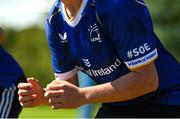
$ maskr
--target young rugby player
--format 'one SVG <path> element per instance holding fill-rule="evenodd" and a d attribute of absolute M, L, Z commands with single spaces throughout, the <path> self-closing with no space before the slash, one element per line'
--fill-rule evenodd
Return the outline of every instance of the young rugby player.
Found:
<path fill-rule="evenodd" d="M 19 84 L 19 93 L 21 105 L 25 107 L 33 107 L 42 104 L 46 104 L 51 105 L 53 109 L 62 109 L 75 108 L 85 104 L 98 102 L 99 103 L 103 103 L 96 116 L 97 118 L 104 117 L 180 117 L 180 66 L 177 60 L 165 50 L 157 36 L 155 35 L 148 9 L 143 0 L 62 0 L 58 0 L 53 7 L 47 20 L 46 29 L 48 42 L 52 57 L 52 62 L 56 80 L 52 81 L 44 90 L 40 86 L 37 81 L 32 78 L 28 79 L 29 83 L 25 84 Z M 82 71 L 93 79 L 99 85 L 79 89 L 76 76 L 78 70 Z M 26 88 L 26 93 L 22 90 Z"/>
<path fill-rule="evenodd" d="M 1 27 L 0 29 L 0 82 L 1 80 L 0 87 L 0 118 L 17 118 L 22 108 L 18 100 L 18 89 L 17 87 L 18 83 L 22 82 L 26 82 L 26 79 L 24 74 L 21 68 L 17 63 L 13 57 L 7 52 L 5 51 L 1 45 L 5 39 L 5 34 Z"/>

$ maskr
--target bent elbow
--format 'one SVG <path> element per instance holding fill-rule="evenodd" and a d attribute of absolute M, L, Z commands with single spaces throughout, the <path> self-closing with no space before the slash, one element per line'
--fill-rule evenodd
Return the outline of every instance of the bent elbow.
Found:
<path fill-rule="evenodd" d="M 153 80 L 153 86 L 152 87 L 153 91 L 156 91 L 158 89 L 159 85 L 159 79 L 157 75 Z"/>
<path fill-rule="evenodd" d="M 149 64 L 146 68 L 144 68 L 143 72 L 141 69 L 141 75 L 142 73 L 141 77 L 142 76 L 146 83 L 146 87 L 147 85 L 149 92 L 148 90 L 149 93 L 153 92 L 157 90 L 159 86 L 159 80 L 158 73 L 156 69 L 156 67 L 154 63 Z"/>
<path fill-rule="evenodd" d="M 149 85 L 150 83 L 149 88 L 149 93 L 152 92 L 156 91 L 158 89 L 159 85 L 159 80 L 158 75 L 154 75 L 156 76 L 150 77 L 152 78 L 148 80 L 150 80 Z"/>

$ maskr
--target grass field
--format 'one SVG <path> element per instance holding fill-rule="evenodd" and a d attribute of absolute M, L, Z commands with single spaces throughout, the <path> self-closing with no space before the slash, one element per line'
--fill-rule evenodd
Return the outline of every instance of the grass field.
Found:
<path fill-rule="evenodd" d="M 40 106 L 42 107 L 31 108 L 27 108 L 23 109 L 21 113 L 19 118 L 76 118 L 80 117 L 78 115 L 79 111 L 78 109 L 74 110 L 76 109 L 70 110 L 52 110 L 51 108 L 44 106 Z"/>
<path fill-rule="evenodd" d="M 24 108 L 19 116 L 20 119 L 25 118 L 77 118 L 81 117 L 81 115 L 80 108 L 76 109 L 65 109 L 67 110 L 61 109 L 57 110 L 53 110 L 49 107 L 45 106 L 38 106 L 40 107 L 32 108 Z M 99 105 L 97 104 L 95 104 L 94 107 L 92 114 L 93 115 L 95 115 L 98 109 Z M 93 117 L 95 116 L 93 116 L 91 116 Z"/>

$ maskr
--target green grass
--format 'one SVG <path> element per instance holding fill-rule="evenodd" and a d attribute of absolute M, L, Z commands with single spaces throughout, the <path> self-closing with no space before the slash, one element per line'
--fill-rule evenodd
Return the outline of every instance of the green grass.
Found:
<path fill-rule="evenodd" d="M 19 116 L 19 118 L 22 118 L 20 119 L 25 118 L 78 118 L 78 109 L 74 110 L 76 109 L 71 110 L 73 109 L 69 110 L 71 109 L 65 110 L 61 109 L 57 110 L 52 110 L 51 108 L 44 106 L 39 106 L 41 107 L 31 108 L 24 108 Z"/>
<path fill-rule="evenodd" d="M 62 109 L 54 110 L 47 106 L 38 106 L 40 107 L 32 108 L 24 108 L 20 114 L 19 117 L 20 119 L 27 118 L 78 118 L 82 117 L 82 109 L 84 108 L 70 109 Z M 90 118 L 93 118 L 96 114 L 98 110 L 100 105 L 98 104 L 93 104 L 91 108 L 93 109 L 92 112 L 92 117 Z"/>

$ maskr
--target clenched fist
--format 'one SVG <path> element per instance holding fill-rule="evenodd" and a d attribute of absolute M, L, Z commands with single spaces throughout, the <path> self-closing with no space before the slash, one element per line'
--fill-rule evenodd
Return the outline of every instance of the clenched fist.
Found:
<path fill-rule="evenodd" d="M 27 79 L 28 83 L 21 83 L 18 85 L 19 91 L 18 90 L 19 99 L 21 106 L 26 107 L 34 107 L 39 105 L 48 104 L 48 99 L 47 101 L 44 97 L 44 91 L 42 87 L 40 85 L 37 79 L 36 81 L 34 78 L 29 78 Z"/>
<path fill-rule="evenodd" d="M 66 81 L 56 80 L 52 81 L 50 84 L 49 83 L 45 89 L 45 93 L 44 95 L 47 99 L 48 97 L 49 102 L 53 109 L 69 109 L 76 108 L 80 106 L 85 104 L 86 102 L 86 98 L 84 94 L 82 89 Z"/>

